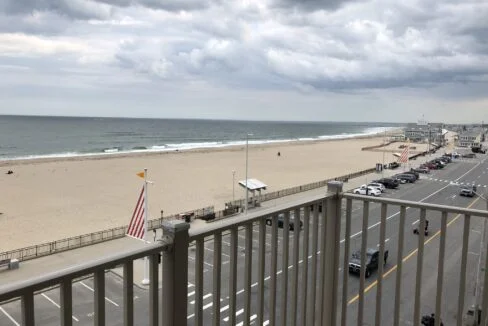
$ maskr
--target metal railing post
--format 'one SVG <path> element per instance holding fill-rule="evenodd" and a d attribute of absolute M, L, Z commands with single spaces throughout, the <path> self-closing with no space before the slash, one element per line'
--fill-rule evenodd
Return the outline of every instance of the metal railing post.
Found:
<path fill-rule="evenodd" d="M 331 326 L 335 326 L 337 317 L 337 304 L 339 276 L 340 233 L 341 217 L 341 195 L 343 184 L 339 181 L 330 181 L 328 184 L 328 194 L 335 194 L 331 197 L 328 197 L 326 207 L 327 211 L 323 212 L 327 220 L 326 239 L 326 250 L 324 254 L 325 268 L 324 289 L 328 289 L 324 292 L 323 303 L 323 316 L 322 325 Z"/>
<path fill-rule="evenodd" d="M 168 237 L 173 239 L 173 243 L 169 250 L 163 252 L 162 271 L 162 295 L 161 306 L 163 326 L 171 326 L 186 325 L 187 321 L 188 269 L 188 256 L 189 236 L 188 232 L 190 225 L 182 221 L 176 220 L 162 222 L 163 232 L 163 237 Z"/>

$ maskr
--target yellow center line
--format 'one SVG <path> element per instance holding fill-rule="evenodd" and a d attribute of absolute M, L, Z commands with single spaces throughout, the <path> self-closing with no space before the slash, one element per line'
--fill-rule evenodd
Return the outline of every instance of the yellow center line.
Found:
<path fill-rule="evenodd" d="M 403 264 L 404 263 L 414 256 L 418 251 L 418 247 L 417 249 L 415 249 L 402 259 Z M 424 242 L 424 246 L 428 244 L 430 242 L 435 238 L 440 235 L 440 230 L 439 230 Z M 383 274 L 383 279 L 384 279 L 394 271 L 396 270 L 398 265 L 394 265 L 394 266 Z M 375 281 L 365 288 L 364 293 L 365 294 L 368 292 L 377 285 L 378 281 L 377 280 Z M 348 301 L 348 305 L 350 305 L 356 302 L 359 298 L 359 294 L 358 294 Z M 447 227 L 448 227 L 454 223 L 461 215 L 462 214 L 457 214 L 451 221 L 447 223 Z M 468 209 L 472 207 L 480 198 L 478 197 L 467 207 Z"/>

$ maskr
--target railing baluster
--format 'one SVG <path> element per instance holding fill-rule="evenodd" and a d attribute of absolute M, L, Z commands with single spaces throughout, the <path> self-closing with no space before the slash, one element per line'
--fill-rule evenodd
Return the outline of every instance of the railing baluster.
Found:
<path fill-rule="evenodd" d="M 458 298 L 458 311 L 457 316 L 463 316 L 464 308 L 465 291 L 466 283 L 467 254 L 468 254 L 470 226 L 470 222 L 471 216 L 466 214 L 464 217 L 463 241 L 462 252 L 461 265 L 460 278 Z M 462 317 L 457 318 L 456 326 L 462 326 L 463 322 Z"/>
<path fill-rule="evenodd" d="M 359 292 L 358 309 L 358 313 L 357 326 L 363 326 L 364 310 L 364 292 L 365 288 L 366 262 L 367 238 L 367 234 L 369 221 L 369 202 L 364 200 L 363 207 L 363 218 L 361 238 L 362 238 L 361 245 L 361 253 L 360 281 Z"/>
<path fill-rule="evenodd" d="M 257 320 L 257 325 L 263 325 L 264 321 L 264 290 L 265 260 L 266 238 L 266 228 L 265 219 L 261 218 L 259 221 L 259 234 L 258 271 L 258 289 Z"/>
<path fill-rule="evenodd" d="M 488 286 L 483 286 L 482 306 L 481 307 L 481 325 L 487 325 L 488 323 Z M 484 281 L 484 285 L 488 284 L 488 242 L 485 242 L 485 264 Z M 485 240 L 485 234 L 487 231 L 485 227 L 484 228 L 484 234 L 482 234 L 483 239 Z M 482 223 L 486 223 L 485 219 Z M 486 216 L 482 218 L 486 219 Z"/>
<path fill-rule="evenodd" d="M 309 323 L 314 326 L 316 322 L 316 296 L 317 288 L 316 277 L 317 273 L 318 243 L 319 217 L 319 204 L 313 204 L 312 239 L 312 252 L 311 271 L 310 282 L 309 305 L 309 309 L 308 314 L 310 317 L 311 322 Z"/>
<path fill-rule="evenodd" d="M 277 300 L 276 301 L 277 294 L 276 296 L 277 280 L 277 258 L 278 236 L 278 227 L 277 222 L 278 224 L 277 216 L 272 216 L 272 227 L 271 250 L 270 281 L 270 325 L 272 326 L 276 325 L 276 306 Z"/>
<path fill-rule="evenodd" d="M 202 238 L 196 240 L 195 265 L 195 303 L 194 307 L 195 311 L 195 326 L 203 326 L 203 277 L 204 255 L 204 239 Z"/>
<path fill-rule="evenodd" d="M 29 290 L 28 292 L 22 295 L 21 299 L 22 325 L 25 326 L 35 326 L 34 302 L 34 296 L 33 292 Z"/>
<path fill-rule="evenodd" d="M 61 326 L 71 326 L 72 324 L 72 280 L 68 278 L 63 280 L 60 284 L 60 304 L 61 322 Z"/>
<path fill-rule="evenodd" d="M 163 325 L 166 326 L 187 325 L 188 304 L 188 256 L 189 236 L 188 231 L 190 224 L 177 220 L 171 221 L 163 221 L 163 237 L 173 237 L 173 244 L 171 250 L 164 251 L 163 255 L 162 270 L 162 295 L 161 306 Z"/>
<path fill-rule="evenodd" d="M 413 321 L 414 325 L 420 324 L 420 316 L 421 294 L 422 277 L 423 265 L 424 243 L 425 236 L 426 214 L 426 209 L 420 209 L 420 218 L 418 230 L 418 244 L 417 261 L 416 280 L 414 304 L 414 314 Z"/>
<path fill-rule="evenodd" d="M 149 255 L 149 278 L 150 282 L 149 287 L 150 285 L 149 292 L 149 310 L 150 326 L 158 326 L 159 324 L 158 318 L 159 308 L 158 300 L 159 298 L 159 289 L 158 270 L 159 272 L 158 255 Z"/>
<path fill-rule="evenodd" d="M 289 251 L 289 233 L 290 217 L 290 213 L 291 212 L 287 211 L 284 213 L 283 228 L 282 253 L 282 262 L 281 285 L 281 302 L 280 306 L 281 316 L 281 326 L 287 326 L 288 308 L 288 273 Z"/>
<path fill-rule="evenodd" d="M 293 249 L 293 273 L 292 277 L 291 298 L 292 301 L 290 306 L 291 310 L 291 314 L 290 319 L 291 323 L 295 325 L 297 324 L 297 307 L 298 285 L 299 259 L 299 238 L 301 230 L 300 223 L 300 209 L 294 209 L 294 220 Z M 306 257 L 304 257 L 304 265 L 307 265 Z"/>
<path fill-rule="evenodd" d="M 400 210 L 400 215 L 398 232 L 399 236 L 398 242 L 397 261 L 396 279 L 395 292 L 394 320 L 394 326 L 399 326 L 400 318 L 401 289 L 402 274 L 403 258 L 404 236 L 405 232 L 405 227 L 406 207 L 401 205 Z"/>
<path fill-rule="evenodd" d="M 213 326 L 219 326 L 221 313 L 220 314 L 221 285 L 222 249 L 222 232 L 218 232 L 214 235 L 213 270 L 213 303 L 212 307 L 213 313 Z"/>
<path fill-rule="evenodd" d="M 320 228 L 320 259 L 318 281 L 318 292 L 317 305 L 319 309 L 317 319 L 319 322 L 319 326 L 322 322 L 323 318 L 323 303 L 325 288 L 324 290 L 325 278 L 325 260 L 326 242 L 327 220 L 327 205 L 325 201 L 322 201 L 322 224 Z"/>
<path fill-rule="evenodd" d="M 376 302 L 375 325 L 380 326 L 381 324 L 381 316 L 382 294 L 383 277 L 384 269 L 384 264 L 387 262 L 384 260 L 385 248 L 386 219 L 387 211 L 387 204 L 383 203 L 381 206 L 381 213 L 380 236 L 380 241 L 378 269 L 377 284 Z"/>
<path fill-rule="evenodd" d="M 252 274 L 252 254 L 253 224 L 248 222 L 245 227 L 245 254 L 244 289 L 244 316 L 244 321 L 243 325 L 249 326 L 250 322 L 251 312 L 251 296 Z"/>
<path fill-rule="evenodd" d="M 95 322 L 95 326 L 105 326 L 105 269 L 99 269 L 94 274 L 94 300 Z"/>
<path fill-rule="evenodd" d="M 301 309 L 300 322 L 297 322 L 298 325 L 307 325 L 307 307 L 308 299 L 307 301 L 308 293 L 308 272 L 309 258 L 308 260 L 309 252 L 309 241 L 310 219 L 310 206 L 304 206 L 304 218 L 303 223 L 304 227 L 303 234 L 303 238 L 302 242 L 303 246 L 302 258 L 303 262 L 301 284 Z"/>
<path fill-rule="evenodd" d="M 123 266 L 123 292 L 124 326 L 134 326 L 134 303 L 133 299 L 134 295 L 133 286 L 133 260 L 128 260 L 130 261 L 125 262 Z"/>
<path fill-rule="evenodd" d="M 231 238 L 230 241 L 230 264 L 229 287 L 229 325 L 236 325 L 236 298 L 237 276 L 237 264 L 238 256 L 237 258 L 238 235 L 238 231 L 236 227 L 232 227 L 230 231 Z"/>
<path fill-rule="evenodd" d="M 447 216 L 448 216 L 447 212 L 442 212 L 441 222 L 440 237 L 440 241 L 438 263 L 437 290 L 436 293 L 435 326 L 440 326 L 441 316 L 441 311 L 443 283 L 444 268 L 445 248 L 446 240 Z"/>
<path fill-rule="evenodd" d="M 329 326 L 336 326 L 337 318 L 337 304 L 339 273 L 340 236 L 341 216 L 341 202 L 340 194 L 342 191 L 342 182 L 332 181 L 328 183 L 328 194 L 336 194 L 327 198 L 327 210 L 325 215 L 327 220 L 326 237 L 326 250 L 324 254 L 325 270 L 323 297 L 323 314 L 322 325 Z"/>
<path fill-rule="evenodd" d="M 352 200 L 347 198 L 346 205 L 346 219 L 344 244 L 343 271 L 343 283 L 342 296 L 341 319 L 341 326 L 347 326 L 347 314 L 348 298 L 348 294 L 349 258 L 350 244 L 351 228 L 352 206 Z"/>

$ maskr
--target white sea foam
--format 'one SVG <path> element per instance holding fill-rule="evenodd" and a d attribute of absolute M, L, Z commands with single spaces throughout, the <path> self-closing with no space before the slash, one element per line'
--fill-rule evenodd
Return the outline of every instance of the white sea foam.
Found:
<path fill-rule="evenodd" d="M 133 153 L 182 151 L 189 150 L 209 148 L 219 148 L 237 146 L 244 146 L 247 140 L 237 140 L 235 141 L 203 142 L 179 143 L 154 145 L 148 148 L 124 149 L 117 147 L 103 149 L 102 152 L 93 153 L 68 152 L 40 155 L 32 155 L 8 158 L 10 157 L 3 158 L 3 160 L 47 159 L 98 156 L 117 155 Z M 366 129 L 361 133 L 347 134 L 347 133 L 332 135 L 324 135 L 316 137 L 307 137 L 292 139 L 249 139 L 248 142 L 251 145 L 297 142 L 306 141 L 323 140 L 346 139 L 368 136 L 379 134 L 391 130 L 399 128 L 397 127 L 375 127 Z"/>

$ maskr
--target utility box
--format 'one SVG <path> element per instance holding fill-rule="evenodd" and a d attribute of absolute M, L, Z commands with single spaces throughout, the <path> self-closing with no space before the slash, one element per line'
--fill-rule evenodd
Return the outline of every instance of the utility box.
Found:
<path fill-rule="evenodd" d="M 11 270 L 20 268 L 19 267 L 19 260 L 17 259 L 11 259 L 8 267 Z"/>

